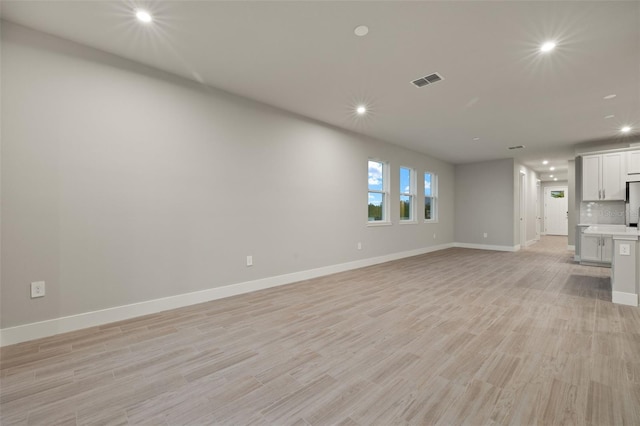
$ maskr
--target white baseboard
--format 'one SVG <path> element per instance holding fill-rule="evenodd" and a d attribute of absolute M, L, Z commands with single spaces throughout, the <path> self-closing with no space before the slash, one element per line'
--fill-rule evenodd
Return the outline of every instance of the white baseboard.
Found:
<path fill-rule="evenodd" d="M 530 240 L 526 242 L 526 247 L 530 246 L 538 242 L 538 239 L 532 239 L 534 240 Z"/>
<path fill-rule="evenodd" d="M 567 248 L 567 250 L 570 250 L 575 251 L 575 245 L 568 245 Z"/>
<path fill-rule="evenodd" d="M 616 291 L 612 291 L 612 302 L 614 303 L 632 306 L 638 307 L 638 294 L 621 292 Z"/>
<path fill-rule="evenodd" d="M 271 277 L 188 293 L 95 311 L 7 328 L 0 329 L 0 347 L 77 330 L 101 325 L 205 302 L 310 279 L 396 260 L 454 247 L 454 243 L 449 243 L 360 260 L 277 276 Z"/>
<path fill-rule="evenodd" d="M 482 244 L 460 243 L 457 242 L 453 244 L 456 247 L 474 249 L 488 250 L 499 251 L 503 251 L 514 252 L 520 250 L 520 245 L 510 246 L 488 245 Z"/>

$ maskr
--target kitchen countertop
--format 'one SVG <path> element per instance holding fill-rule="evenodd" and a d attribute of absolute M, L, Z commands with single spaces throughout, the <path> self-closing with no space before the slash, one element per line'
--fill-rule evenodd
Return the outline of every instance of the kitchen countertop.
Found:
<path fill-rule="evenodd" d="M 621 236 L 636 237 L 640 236 L 640 233 L 636 227 L 628 227 L 625 225 L 591 225 L 582 232 L 585 234 L 595 234 L 602 235 Z"/>

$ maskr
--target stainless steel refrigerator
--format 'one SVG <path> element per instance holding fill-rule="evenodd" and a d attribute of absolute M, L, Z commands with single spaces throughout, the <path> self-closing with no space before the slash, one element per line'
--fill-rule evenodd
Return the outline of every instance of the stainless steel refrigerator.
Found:
<path fill-rule="evenodd" d="M 626 222 L 627 226 L 637 227 L 640 215 L 640 182 L 626 182 Z"/>

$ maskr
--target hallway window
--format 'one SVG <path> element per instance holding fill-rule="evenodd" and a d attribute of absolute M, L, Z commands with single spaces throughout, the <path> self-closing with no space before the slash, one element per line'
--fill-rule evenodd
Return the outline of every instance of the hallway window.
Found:
<path fill-rule="evenodd" d="M 434 173 L 426 172 L 424 175 L 424 187 L 425 203 L 424 216 L 425 222 L 437 222 L 437 177 Z"/>

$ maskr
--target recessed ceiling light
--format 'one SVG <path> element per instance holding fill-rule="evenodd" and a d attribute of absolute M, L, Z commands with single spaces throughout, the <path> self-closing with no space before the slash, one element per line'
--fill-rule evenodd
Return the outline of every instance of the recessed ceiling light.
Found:
<path fill-rule="evenodd" d="M 550 179 L 551 178 L 555 177 L 553 175 L 549 175 Z"/>
<path fill-rule="evenodd" d="M 354 34 L 357 36 L 362 37 L 368 34 L 369 30 L 369 28 L 368 27 L 364 25 L 360 25 L 354 29 Z"/>
<path fill-rule="evenodd" d="M 610 119 L 615 117 L 615 115 L 611 114 L 612 115 L 608 115 L 603 118 L 605 119 Z"/>
<path fill-rule="evenodd" d="M 543 160 L 542 164 L 545 165 L 549 164 L 548 163 L 548 160 Z"/>
<path fill-rule="evenodd" d="M 552 50 L 556 47 L 556 43 L 552 41 L 548 41 L 541 45 L 540 50 L 542 52 L 548 52 Z"/>
<path fill-rule="evenodd" d="M 477 141 L 481 139 L 479 137 L 475 137 L 474 136 L 473 141 Z"/>
<path fill-rule="evenodd" d="M 604 96 L 603 99 L 608 100 L 615 98 L 618 95 L 614 94 L 609 94 L 611 95 Z"/>
<path fill-rule="evenodd" d="M 548 170 L 553 171 L 555 170 L 555 167 L 549 167 L 551 168 Z"/>
<path fill-rule="evenodd" d="M 625 126 L 620 129 L 622 133 L 628 133 L 631 129 L 631 127 L 629 126 Z"/>
<path fill-rule="evenodd" d="M 152 19 L 151 15 L 147 11 L 140 9 L 139 8 L 136 12 L 136 16 L 139 21 L 146 23 L 151 23 Z"/>
<path fill-rule="evenodd" d="M 555 181 L 556 181 L 559 179 L 557 178 L 552 179 Z"/>
<path fill-rule="evenodd" d="M 357 114 L 362 115 L 364 115 L 365 114 L 367 110 L 365 106 L 363 105 L 361 105 L 356 108 L 356 110 Z"/>

